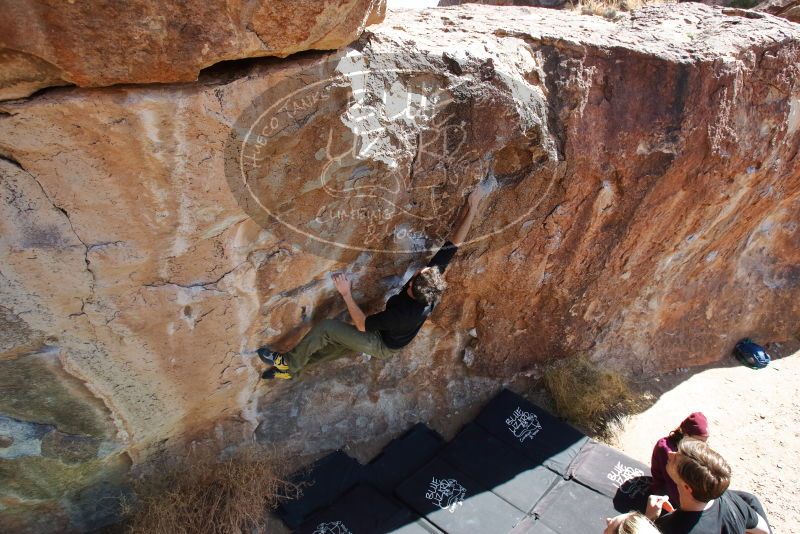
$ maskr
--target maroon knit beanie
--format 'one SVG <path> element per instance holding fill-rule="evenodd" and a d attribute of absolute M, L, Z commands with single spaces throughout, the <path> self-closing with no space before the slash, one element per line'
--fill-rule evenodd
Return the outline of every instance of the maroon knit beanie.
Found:
<path fill-rule="evenodd" d="M 703 437 L 708 437 L 708 420 L 702 412 L 695 412 L 690 415 L 681 423 L 680 428 L 684 435 L 687 435 Z"/>

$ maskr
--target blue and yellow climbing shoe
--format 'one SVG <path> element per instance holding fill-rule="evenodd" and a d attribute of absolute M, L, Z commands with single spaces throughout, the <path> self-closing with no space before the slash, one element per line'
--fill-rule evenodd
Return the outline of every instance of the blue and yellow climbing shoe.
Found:
<path fill-rule="evenodd" d="M 282 380 L 290 380 L 294 377 L 287 371 L 281 371 L 276 367 L 272 367 L 262 373 L 261 378 L 267 380 L 277 379 Z"/>
<path fill-rule="evenodd" d="M 268 365 L 272 366 L 281 371 L 288 371 L 289 367 L 284 357 L 280 353 L 273 351 L 267 347 L 262 347 L 257 350 L 257 353 L 262 362 Z"/>

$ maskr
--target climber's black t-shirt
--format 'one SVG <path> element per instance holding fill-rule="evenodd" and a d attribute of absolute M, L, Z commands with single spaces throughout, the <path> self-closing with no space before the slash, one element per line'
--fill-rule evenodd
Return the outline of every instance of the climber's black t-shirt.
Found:
<path fill-rule="evenodd" d="M 744 534 L 746 530 L 754 528 L 758 525 L 758 516 L 755 510 L 745 501 L 741 495 L 748 495 L 743 492 L 731 491 L 724 492 L 722 496 L 715 501 L 710 508 L 701 512 L 694 512 L 678 510 L 658 518 L 655 523 L 662 534 Z"/>
<path fill-rule="evenodd" d="M 365 329 L 371 331 L 378 331 L 387 347 L 394 349 L 399 349 L 411 342 L 433 309 L 421 303 L 408 295 L 407 291 L 411 278 L 398 293 L 389 298 L 384 311 L 368 316 L 365 321 Z M 437 266 L 442 273 L 457 251 L 457 247 L 447 240 L 426 266 L 430 267 Z"/>

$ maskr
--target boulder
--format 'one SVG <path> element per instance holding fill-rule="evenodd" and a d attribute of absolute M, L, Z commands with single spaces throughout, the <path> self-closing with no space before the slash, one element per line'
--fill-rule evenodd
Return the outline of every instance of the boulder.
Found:
<path fill-rule="evenodd" d="M 766 0 L 760 3 L 754 8 L 756 11 L 760 11 L 784 18 L 795 23 L 800 23 L 800 0 Z"/>
<path fill-rule="evenodd" d="M 0 103 L 0 325 L 0 384 L 5 392 L 0 413 L 14 422 L 4 434 L 19 456 L 0 459 L 0 524 L 18 528 L 26 510 L 53 511 L 52 531 L 80 530 L 107 510 L 80 512 L 87 496 L 110 490 L 130 464 L 139 465 L 180 437 L 215 428 L 221 436 L 238 420 L 262 442 L 284 447 L 292 458 L 342 447 L 365 457 L 418 420 L 443 431 L 505 384 L 528 385 L 554 360 L 585 355 L 609 368 L 640 377 L 725 359 L 738 338 L 777 341 L 793 338 L 800 313 L 800 157 L 800 27 L 786 20 L 693 4 L 646 7 L 612 20 L 567 11 L 470 5 L 421 11 L 398 11 L 342 51 L 232 64 L 192 84 L 53 89 L 26 100 Z M 256 347 L 290 348 L 314 322 L 347 314 L 328 273 L 347 269 L 354 278 L 354 296 L 368 313 L 374 312 L 443 243 L 466 193 L 487 176 L 488 196 L 466 242 L 447 271 L 449 291 L 413 343 L 388 361 L 355 356 L 309 369 L 301 381 L 262 383 Z"/>
<path fill-rule="evenodd" d="M 188 82 L 196 80 L 202 69 L 223 61 L 265 56 L 285 57 L 301 51 L 335 49 L 347 45 L 358 37 L 367 25 L 381 22 L 385 13 L 385 0 L 294 0 L 260 1 L 227 0 L 223 2 L 192 0 L 185 2 L 158 2 L 153 0 L 64 2 L 59 0 L 0 0 L 0 100 L 25 97 L 39 89 L 51 86 L 73 84 L 83 87 L 95 87 L 124 84 Z"/>
<path fill-rule="evenodd" d="M 497 6 L 517 6 L 558 8 L 566 5 L 566 0 L 439 0 L 438 7 L 446 7 L 459 5 L 469 3 Z"/>
<path fill-rule="evenodd" d="M 732 7 L 746 9 L 754 6 L 757 2 L 757 0 L 678 0 L 681 2 L 696 2 L 704 4 L 704 5 L 722 7 Z"/>

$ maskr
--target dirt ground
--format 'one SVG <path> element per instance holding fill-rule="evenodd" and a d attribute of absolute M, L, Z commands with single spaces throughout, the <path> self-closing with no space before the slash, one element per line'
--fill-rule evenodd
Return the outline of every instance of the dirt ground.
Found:
<path fill-rule="evenodd" d="M 733 471 L 732 488 L 745 490 L 757 495 L 766 509 L 774 534 L 800 534 L 800 376 L 800 351 L 790 356 L 775 360 L 765 369 L 754 370 L 741 366 L 706 369 L 691 375 L 687 372 L 670 374 L 651 385 L 658 393 L 657 401 L 647 410 L 626 419 L 612 444 L 634 458 L 649 465 L 652 448 L 658 439 L 680 424 L 683 418 L 694 411 L 702 411 L 709 419 L 710 433 L 709 444 L 729 462 Z"/>

